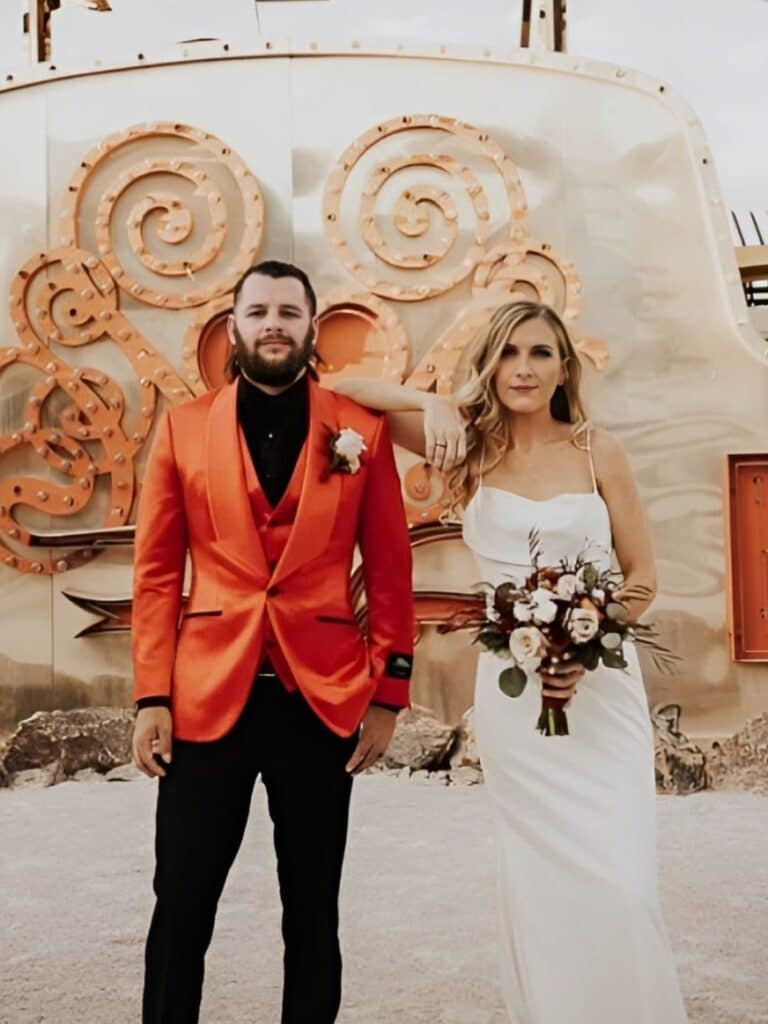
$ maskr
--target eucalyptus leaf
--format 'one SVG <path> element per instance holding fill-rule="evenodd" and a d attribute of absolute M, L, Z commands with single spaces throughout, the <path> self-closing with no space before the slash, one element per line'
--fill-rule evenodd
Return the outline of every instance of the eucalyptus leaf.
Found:
<path fill-rule="evenodd" d="M 594 565 L 590 563 L 585 565 L 583 572 L 583 581 L 587 590 L 591 590 L 597 585 L 598 579 L 598 573 Z"/>
<path fill-rule="evenodd" d="M 606 607 L 606 615 L 611 619 L 618 622 L 625 621 L 628 617 L 628 612 L 626 607 L 618 601 L 610 601 Z"/>
<path fill-rule="evenodd" d="M 602 660 L 604 665 L 609 668 L 619 669 L 623 669 L 627 668 L 627 664 L 620 650 L 614 650 L 604 649 L 602 653 Z"/>
<path fill-rule="evenodd" d="M 615 651 L 620 649 L 622 644 L 622 638 L 620 634 L 615 631 L 605 633 L 601 636 L 600 641 L 603 648 Z"/>
<path fill-rule="evenodd" d="M 575 660 L 584 666 L 589 671 L 594 671 L 598 666 L 602 649 L 599 644 L 593 642 L 577 646 L 574 656 Z"/>
<path fill-rule="evenodd" d="M 504 650 L 508 648 L 508 640 L 506 635 L 501 631 L 491 628 L 486 628 L 481 631 L 476 638 L 479 643 L 487 649 L 495 653 Z"/>
<path fill-rule="evenodd" d="M 518 666 L 505 669 L 500 675 L 498 682 L 500 690 L 507 696 L 512 698 L 519 697 L 523 692 L 527 683 L 527 677 L 525 671 Z"/>

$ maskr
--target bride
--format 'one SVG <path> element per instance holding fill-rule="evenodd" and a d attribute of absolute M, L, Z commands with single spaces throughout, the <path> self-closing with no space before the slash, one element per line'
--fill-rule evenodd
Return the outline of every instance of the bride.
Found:
<path fill-rule="evenodd" d="M 652 731 L 635 649 L 628 645 L 626 671 L 561 665 L 511 700 L 497 687 L 500 670 L 508 664 L 489 651 L 479 654 L 474 725 L 497 834 L 502 985 L 512 1024 L 681 1024 L 687 1020 L 658 902 L 656 871 L 655 799 Z M 478 578 L 495 584 L 530 572 L 528 537 L 532 528 L 539 530 L 542 566 L 584 553 L 603 568 L 616 556 L 627 592 L 655 593 L 654 559 L 642 504 L 627 458 L 615 438 L 587 423 L 580 396 L 580 365 L 564 324 L 550 307 L 520 300 L 500 306 L 466 353 L 467 379 L 450 400 L 385 382 L 351 379 L 335 387 L 369 407 L 387 411 L 394 442 L 422 455 L 438 469 L 453 470 L 449 478 L 450 509 L 462 516 L 464 541 L 477 558 Z M 535 730 L 542 692 L 571 698 L 568 737 L 544 737 Z M 646 610 L 649 600 L 626 600 L 632 619 Z"/>

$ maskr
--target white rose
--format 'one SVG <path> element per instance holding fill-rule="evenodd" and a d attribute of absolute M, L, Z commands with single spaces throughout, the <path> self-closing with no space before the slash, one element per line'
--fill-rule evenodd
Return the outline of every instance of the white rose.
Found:
<path fill-rule="evenodd" d="M 343 428 L 340 432 L 334 443 L 335 450 L 338 455 L 348 460 L 351 464 L 354 460 L 358 459 L 362 451 L 367 450 L 362 436 L 357 432 L 350 428 Z"/>
<path fill-rule="evenodd" d="M 345 456 L 350 473 L 353 474 L 358 472 L 360 468 L 360 459 L 355 456 Z"/>
<path fill-rule="evenodd" d="M 513 607 L 513 613 L 516 620 L 520 622 L 530 622 L 533 617 L 533 608 L 525 601 L 516 601 Z"/>
<path fill-rule="evenodd" d="M 558 609 L 557 605 L 552 598 L 552 592 L 543 588 L 539 588 L 531 594 L 531 600 L 534 621 L 547 624 L 553 622 L 557 614 Z"/>
<path fill-rule="evenodd" d="M 567 625 L 569 633 L 574 642 L 578 644 L 586 643 L 597 634 L 599 627 L 599 616 L 595 610 L 588 608 L 577 608 L 572 611 L 568 619 Z"/>
<path fill-rule="evenodd" d="M 523 626 L 515 629 L 510 635 L 509 644 L 510 652 L 516 663 L 527 670 L 533 670 L 538 667 L 546 652 L 546 639 L 538 629 L 532 626 Z"/>
<path fill-rule="evenodd" d="M 606 595 L 604 590 L 600 588 L 595 588 L 591 591 L 591 595 L 592 600 L 599 604 L 603 604 L 605 600 Z"/>
<path fill-rule="evenodd" d="M 565 600 L 570 601 L 577 591 L 579 582 L 575 574 L 565 574 L 557 580 L 556 590 L 557 596 Z"/>

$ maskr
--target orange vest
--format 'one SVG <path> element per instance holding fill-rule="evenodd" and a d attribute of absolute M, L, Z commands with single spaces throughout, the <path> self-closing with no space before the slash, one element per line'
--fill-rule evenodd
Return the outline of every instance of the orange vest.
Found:
<path fill-rule="evenodd" d="M 245 481 L 254 520 L 257 526 L 268 568 L 273 572 L 281 558 L 294 523 L 301 493 L 306 463 L 306 443 L 302 448 L 289 484 L 276 507 L 272 508 L 261 487 L 243 431 L 239 429 L 240 452 L 245 474 Z M 277 675 L 287 690 L 293 692 L 298 688 L 289 666 L 281 650 L 270 624 L 266 624 L 264 649 L 265 657 L 272 665 Z"/>

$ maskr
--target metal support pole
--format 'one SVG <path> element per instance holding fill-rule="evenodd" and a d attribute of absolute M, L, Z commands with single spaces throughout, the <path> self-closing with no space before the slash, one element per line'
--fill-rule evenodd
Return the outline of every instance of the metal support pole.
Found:
<path fill-rule="evenodd" d="M 562 52 L 567 52 L 566 16 L 566 0 L 523 0 L 520 46 L 524 48 Z"/>
<path fill-rule="evenodd" d="M 51 57 L 51 13 L 60 6 L 60 0 L 28 0 L 27 11 L 24 16 L 24 33 L 27 40 L 28 58 L 31 63 L 47 62 Z"/>
<path fill-rule="evenodd" d="M 52 13 L 61 8 L 62 0 L 27 0 L 27 10 L 23 17 L 23 31 L 27 40 L 28 58 L 31 63 L 48 62 L 52 56 Z M 104 12 L 112 11 L 108 0 L 64 0 L 95 11 Z"/>

